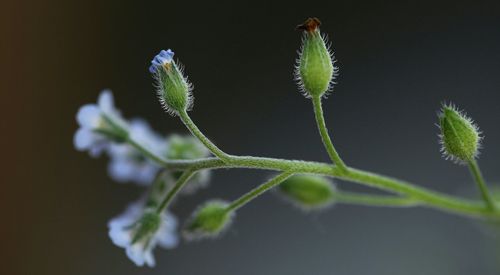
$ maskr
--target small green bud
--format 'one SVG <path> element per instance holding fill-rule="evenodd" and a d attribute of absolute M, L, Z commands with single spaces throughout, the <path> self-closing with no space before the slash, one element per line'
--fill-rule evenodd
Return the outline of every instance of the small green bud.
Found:
<path fill-rule="evenodd" d="M 229 225 L 233 219 L 234 213 L 233 211 L 227 211 L 228 203 L 220 200 L 212 200 L 199 207 L 192 216 L 184 231 L 184 236 L 189 239 L 195 239 L 209 237 L 214 237 L 225 230 Z"/>
<path fill-rule="evenodd" d="M 293 202 L 305 209 L 311 209 L 325 207 L 332 203 L 335 191 L 335 187 L 331 181 L 324 177 L 309 175 L 297 175 L 289 178 L 279 185 L 279 191 Z"/>
<path fill-rule="evenodd" d="M 182 70 L 173 59 L 174 53 L 170 49 L 166 51 L 162 50 L 152 61 L 152 64 L 149 69 L 155 78 L 158 96 L 162 105 L 166 111 L 174 115 L 186 110 L 189 110 L 192 106 L 192 96 L 191 94 L 192 86 L 183 75 Z"/>
<path fill-rule="evenodd" d="M 135 232 L 132 240 L 132 244 L 139 242 L 143 242 L 147 244 L 153 235 L 156 233 L 160 226 L 161 222 L 161 218 L 159 214 L 154 211 L 148 211 L 142 216 L 140 220 L 138 220 L 134 226 L 135 228 Z"/>
<path fill-rule="evenodd" d="M 306 97 L 310 97 L 321 96 L 333 88 L 334 80 L 339 68 L 334 66 L 334 56 L 329 50 L 325 42 L 325 38 L 321 34 L 319 30 L 320 22 L 318 18 L 309 18 L 302 24 L 296 28 L 303 31 L 303 38 L 301 50 L 299 54 L 298 63 L 296 67 L 296 79 L 300 88 Z"/>
<path fill-rule="evenodd" d="M 441 113 L 439 115 L 439 121 L 441 132 L 440 137 L 442 146 L 441 150 L 447 159 L 450 159 L 458 163 L 465 163 L 472 160 L 477 156 L 481 138 L 480 133 L 477 127 L 470 118 L 467 117 L 464 113 L 459 111 L 454 105 L 443 105 Z"/>

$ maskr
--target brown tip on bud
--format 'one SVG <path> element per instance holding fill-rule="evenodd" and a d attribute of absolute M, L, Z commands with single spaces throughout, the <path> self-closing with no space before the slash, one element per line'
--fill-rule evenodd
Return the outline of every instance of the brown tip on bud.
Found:
<path fill-rule="evenodd" d="M 304 23 L 297 26 L 296 28 L 297 30 L 301 30 L 309 32 L 314 32 L 321 24 L 320 20 L 318 18 L 314 17 L 312 18 L 308 18 Z"/>

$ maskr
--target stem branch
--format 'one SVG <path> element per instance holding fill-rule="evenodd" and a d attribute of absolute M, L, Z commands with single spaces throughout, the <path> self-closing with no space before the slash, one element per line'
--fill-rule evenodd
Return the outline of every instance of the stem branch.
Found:
<path fill-rule="evenodd" d="M 339 203 L 361 205 L 369 206 L 388 207 L 411 207 L 420 205 L 421 203 L 414 199 L 406 197 L 393 196 L 389 195 L 379 195 L 363 194 L 351 192 L 341 191 L 336 191 L 333 196 L 334 202 Z"/>
<path fill-rule="evenodd" d="M 173 188 L 168 192 L 163 200 L 160 204 L 157 209 L 157 212 L 160 213 L 164 211 L 168 206 L 174 197 L 188 181 L 191 177 L 196 171 L 192 170 L 193 169 L 189 169 L 183 172 L 183 173 L 178 180 Z"/>
<path fill-rule="evenodd" d="M 226 209 L 228 211 L 234 211 L 243 206 L 249 202 L 275 186 L 281 183 L 292 175 L 294 172 L 288 171 L 282 173 L 263 184 L 253 189 L 228 205 Z"/>
<path fill-rule="evenodd" d="M 483 199 L 488 207 L 488 208 L 493 209 L 495 208 L 494 202 L 489 192 L 479 167 L 476 160 L 472 159 L 474 160 L 469 161 L 468 164 L 470 170 L 473 177 L 476 182 L 481 193 Z"/>
<path fill-rule="evenodd" d="M 192 134 L 196 137 L 216 156 L 220 159 L 224 161 L 226 161 L 229 157 L 229 155 L 220 149 L 202 133 L 196 125 L 189 116 L 185 110 L 181 112 L 179 112 L 179 116 L 182 121 Z"/>
<path fill-rule="evenodd" d="M 327 152 L 329 156 L 333 163 L 343 170 L 347 170 L 347 167 L 343 161 L 340 157 L 334 146 L 328 133 L 324 117 L 322 106 L 321 97 L 319 96 L 313 96 L 312 99 L 317 126 L 321 136 L 322 141 Z"/>
<path fill-rule="evenodd" d="M 353 182 L 380 189 L 408 197 L 420 202 L 420 205 L 429 207 L 457 214 L 480 217 L 500 218 L 500 212 L 487 206 L 482 202 L 460 198 L 441 193 L 417 186 L 407 182 L 373 173 L 349 167 L 342 169 L 337 165 L 333 166 L 329 164 L 317 162 L 258 157 L 246 156 L 239 156 L 227 155 L 224 161 L 217 158 L 205 158 L 189 160 L 167 160 L 156 157 L 144 147 L 134 142 L 128 142 L 133 146 L 166 168 L 174 170 L 184 170 L 185 172 L 181 178 L 187 177 L 186 173 L 192 174 L 196 171 L 204 169 L 241 168 L 282 171 L 286 171 L 297 174 L 304 173 L 326 176 Z M 178 188 L 182 187 L 183 182 L 178 182 L 177 185 L 181 184 Z"/>

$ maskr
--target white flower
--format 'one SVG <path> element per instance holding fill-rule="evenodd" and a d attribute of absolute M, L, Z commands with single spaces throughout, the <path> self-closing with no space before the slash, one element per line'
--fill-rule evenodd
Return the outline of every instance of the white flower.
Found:
<path fill-rule="evenodd" d="M 154 179 L 160 167 L 152 161 L 144 156 L 141 152 L 127 144 L 119 144 L 113 143 L 108 148 L 108 153 L 111 159 L 108 165 L 108 173 L 113 180 L 120 182 L 135 182 L 144 185 L 150 184 Z M 167 144 L 166 139 L 161 137 L 152 130 L 147 122 L 141 119 L 135 119 L 130 122 L 129 129 L 129 138 L 151 152 L 157 154 L 162 154 L 166 150 Z"/>
<path fill-rule="evenodd" d="M 80 127 L 74 135 L 74 145 L 77 150 L 82 151 L 89 151 L 90 155 L 95 157 L 99 155 L 102 151 L 108 147 L 110 138 L 118 138 L 124 131 L 127 127 L 127 123 L 122 119 L 120 113 L 114 106 L 112 93 L 108 90 L 103 90 L 100 94 L 98 100 L 98 104 L 87 104 L 81 107 L 78 112 L 76 118 Z"/>
<path fill-rule="evenodd" d="M 132 204 L 127 208 L 125 212 L 111 220 L 108 224 L 109 232 L 109 236 L 114 244 L 120 247 L 125 248 L 126 254 L 137 266 L 142 266 L 146 265 L 150 267 L 155 266 L 155 259 L 153 253 L 154 248 L 158 245 L 163 248 L 168 249 L 174 248 L 178 245 L 179 239 L 176 232 L 178 224 L 176 217 L 169 212 L 163 212 L 160 217 L 160 222 L 159 226 L 141 238 L 133 242 L 138 229 L 138 223 L 148 209 L 144 208 L 144 200 Z"/>

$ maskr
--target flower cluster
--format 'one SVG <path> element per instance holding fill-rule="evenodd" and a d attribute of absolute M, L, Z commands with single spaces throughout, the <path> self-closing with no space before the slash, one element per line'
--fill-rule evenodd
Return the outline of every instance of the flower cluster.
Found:
<path fill-rule="evenodd" d="M 177 231 L 177 218 L 172 214 L 168 212 L 164 212 L 160 214 L 156 214 L 153 209 L 148 209 L 145 204 L 144 200 L 138 200 L 140 201 L 130 204 L 122 214 L 110 220 L 108 224 L 109 232 L 109 236 L 114 244 L 125 249 L 127 255 L 136 265 L 141 266 L 145 264 L 151 267 L 155 266 L 155 260 L 152 251 L 157 245 L 163 248 L 168 249 L 175 248 L 179 242 Z"/>
<path fill-rule="evenodd" d="M 119 143 L 127 138 L 128 123 L 122 118 L 120 113 L 114 106 L 114 102 L 112 94 L 110 90 L 103 90 L 99 96 L 97 104 L 87 104 L 81 107 L 77 114 L 77 121 L 80 127 L 74 135 L 74 145 L 77 150 L 84 151 L 89 151 L 90 155 L 96 157 L 108 148 L 112 141 Z"/>
<path fill-rule="evenodd" d="M 157 245 L 164 248 L 173 248 L 178 244 L 177 219 L 171 212 L 164 211 L 156 217 L 153 213 L 160 200 L 173 185 L 180 176 L 176 171 L 163 171 L 162 167 L 144 154 L 144 150 L 154 154 L 160 159 L 185 160 L 208 157 L 210 153 L 199 141 L 191 136 L 173 135 L 165 137 L 155 132 L 145 120 L 138 118 L 127 120 L 123 118 L 119 110 L 115 107 L 112 92 L 104 89 L 99 96 L 97 104 L 88 104 L 81 107 L 76 116 L 77 122 L 80 127 L 74 135 L 74 147 L 80 151 L 88 151 L 91 156 L 97 157 L 104 153 L 109 156 L 108 174 L 115 181 L 121 183 L 131 182 L 149 188 L 146 194 L 137 202 L 133 203 L 120 215 L 112 219 L 108 224 L 110 237 L 115 245 L 125 248 L 127 256 L 136 264 L 140 266 L 145 265 L 154 266 L 155 262 L 152 251 Z M 206 170 L 195 175 L 187 184 L 181 193 L 188 194 L 194 193 L 198 189 L 207 185 L 210 178 L 210 171 Z"/>

